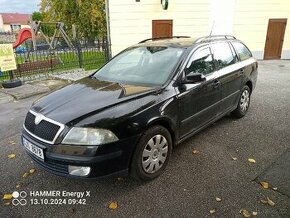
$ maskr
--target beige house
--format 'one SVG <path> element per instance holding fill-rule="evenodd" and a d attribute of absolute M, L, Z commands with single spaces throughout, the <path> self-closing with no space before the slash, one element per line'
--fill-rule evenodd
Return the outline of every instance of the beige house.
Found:
<path fill-rule="evenodd" d="M 288 20 L 290 19 L 290 0 L 280 0 L 279 2 L 272 0 L 172 0 L 107 0 L 109 23 L 109 36 L 111 43 L 112 54 L 115 55 L 123 49 L 144 39 L 153 37 L 172 36 L 179 36 L 177 35 L 197 37 L 213 34 L 228 34 L 233 35 L 245 42 L 253 52 L 254 56 L 259 59 L 290 59 L 290 25 Z"/>
<path fill-rule="evenodd" d="M 11 13 L 0 13 L 0 32 L 18 32 L 20 29 L 25 28 L 30 28 L 29 23 L 31 19 L 31 15 L 29 14 Z"/>

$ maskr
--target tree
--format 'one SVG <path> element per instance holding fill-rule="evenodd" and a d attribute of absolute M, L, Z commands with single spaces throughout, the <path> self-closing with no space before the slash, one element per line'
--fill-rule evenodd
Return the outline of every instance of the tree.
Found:
<path fill-rule="evenodd" d="M 42 13 L 36 11 L 32 13 L 32 21 L 43 21 L 43 17 Z"/>
<path fill-rule="evenodd" d="M 71 35 L 71 30 L 73 23 L 76 27 L 77 33 L 79 37 L 83 37 L 89 39 L 102 38 L 106 36 L 106 29 L 105 6 L 105 0 L 41 0 L 40 6 L 40 10 L 43 16 L 43 21 L 48 22 L 55 22 L 57 21 L 65 23 L 69 35 Z"/>

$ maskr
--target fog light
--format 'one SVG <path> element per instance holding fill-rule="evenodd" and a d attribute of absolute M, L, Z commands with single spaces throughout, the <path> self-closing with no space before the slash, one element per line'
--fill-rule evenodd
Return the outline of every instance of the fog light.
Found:
<path fill-rule="evenodd" d="M 91 170 L 91 168 L 90 167 L 78 166 L 73 166 L 69 165 L 68 168 L 68 170 L 70 175 L 79 176 L 85 176 L 89 175 L 89 174 Z"/>

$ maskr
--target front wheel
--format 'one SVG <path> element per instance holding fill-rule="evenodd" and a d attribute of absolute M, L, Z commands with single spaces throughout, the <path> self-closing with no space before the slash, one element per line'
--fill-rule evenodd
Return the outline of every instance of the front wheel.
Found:
<path fill-rule="evenodd" d="M 232 112 L 232 115 L 237 118 L 240 118 L 246 115 L 247 112 L 250 105 L 250 97 L 251 91 L 250 93 L 250 89 L 247 85 L 245 86 L 244 86 L 241 92 L 241 93 L 237 108 Z"/>
<path fill-rule="evenodd" d="M 138 143 L 132 160 L 131 167 L 131 176 L 136 179 L 145 181 L 147 180 L 151 180 L 157 177 L 162 173 L 165 168 L 167 164 L 172 151 L 172 141 L 171 136 L 167 129 L 161 126 L 153 126 L 145 132 Z"/>

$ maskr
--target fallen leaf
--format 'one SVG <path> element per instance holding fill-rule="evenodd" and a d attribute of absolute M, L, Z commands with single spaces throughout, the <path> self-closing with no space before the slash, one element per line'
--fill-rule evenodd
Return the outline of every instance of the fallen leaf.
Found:
<path fill-rule="evenodd" d="M 109 204 L 109 208 L 113 210 L 117 209 L 118 207 L 118 206 L 117 202 L 112 202 Z"/>
<path fill-rule="evenodd" d="M 16 155 L 14 154 L 9 154 L 7 157 L 10 159 L 12 159 L 16 157 Z"/>
<path fill-rule="evenodd" d="M 29 170 L 29 173 L 32 174 L 35 172 L 35 169 L 33 168 Z"/>
<path fill-rule="evenodd" d="M 30 175 L 28 174 L 30 173 L 26 172 L 21 176 L 24 178 L 28 177 Z"/>
<path fill-rule="evenodd" d="M 232 160 L 236 161 L 238 159 L 236 157 L 232 157 Z"/>
<path fill-rule="evenodd" d="M 275 204 L 268 196 L 267 198 L 267 202 L 270 206 L 274 206 Z"/>
<path fill-rule="evenodd" d="M 267 200 L 261 199 L 260 202 L 264 204 L 267 204 L 269 202 Z"/>
<path fill-rule="evenodd" d="M 255 159 L 248 158 L 250 159 L 247 160 L 251 163 L 256 163 Z"/>
<path fill-rule="evenodd" d="M 268 189 L 269 187 L 269 183 L 267 182 L 260 182 L 260 183 L 264 189 Z"/>
<path fill-rule="evenodd" d="M 217 197 L 215 198 L 217 202 L 221 202 L 223 200 L 221 198 Z"/>
<path fill-rule="evenodd" d="M 12 203 L 10 202 L 6 202 L 5 201 L 4 206 L 8 206 Z"/>
<path fill-rule="evenodd" d="M 258 213 L 255 211 L 253 212 L 252 213 L 253 216 L 257 216 Z"/>
<path fill-rule="evenodd" d="M 13 195 L 12 197 L 12 194 L 4 194 L 3 199 L 4 200 L 8 200 L 12 199 Z"/>
<path fill-rule="evenodd" d="M 75 212 L 75 208 L 69 208 L 69 210 L 68 208 L 69 212 L 74 213 Z"/>
<path fill-rule="evenodd" d="M 271 188 L 276 191 L 279 189 L 276 187 Z"/>
<path fill-rule="evenodd" d="M 192 150 L 192 154 L 198 154 L 200 152 L 198 150 L 194 149 Z"/>
<path fill-rule="evenodd" d="M 124 181 L 124 178 L 120 177 L 118 177 L 117 180 L 120 181 Z"/>
<path fill-rule="evenodd" d="M 213 208 L 209 210 L 210 214 L 212 214 L 216 213 L 216 208 Z"/>
<path fill-rule="evenodd" d="M 251 213 L 245 209 L 241 209 L 240 211 L 240 215 L 241 214 L 245 217 L 251 217 Z"/>
<path fill-rule="evenodd" d="M 15 145 L 17 144 L 13 141 L 9 141 L 10 144 Z"/>

